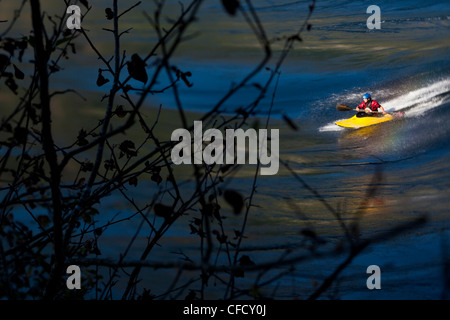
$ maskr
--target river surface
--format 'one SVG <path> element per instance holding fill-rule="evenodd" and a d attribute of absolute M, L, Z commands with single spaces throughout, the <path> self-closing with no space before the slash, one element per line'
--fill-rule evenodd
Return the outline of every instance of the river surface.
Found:
<path fill-rule="evenodd" d="M 361 205 L 365 205 L 360 222 L 361 237 L 369 239 L 409 221 L 426 216 L 427 222 L 422 226 L 373 244 L 354 259 L 323 298 L 360 299 L 441 299 L 443 295 L 450 249 L 450 3 L 445 1 L 376 1 L 381 10 L 381 29 L 369 30 L 366 25 L 368 3 L 356 1 L 318 1 L 311 20 L 312 28 L 302 34 L 302 42 L 297 43 L 282 66 L 273 106 L 271 126 L 280 128 L 280 157 L 312 189 L 322 196 L 321 200 L 281 165 L 278 175 L 259 178 L 255 203 L 259 206 L 251 209 L 242 250 L 258 262 L 278 258 L 286 248 L 300 246 L 305 239 L 299 232 L 309 224 L 334 247 L 343 239 L 343 231 L 332 214 L 323 205 L 322 200 L 345 213 L 343 220 L 350 223 Z M 226 93 L 232 84 L 246 76 L 263 57 L 262 49 L 242 16 L 231 17 L 225 13 L 219 1 L 205 1 L 199 12 L 199 19 L 192 31 L 193 36 L 174 57 L 173 61 L 180 69 L 191 72 L 192 87 L 178 86 L 184 109 L 198 113 L 207 112 Z M 347 256 L 343 254 L 296 264 L 294 271 L 263 288 L 264 293 L 281 299 L 306 298 Z M 299 28 L 307 13 L 309 1 L 262 1 L 254 1 L 255 9 L 270 38 L 282 37 Z M 334 125 L 335 121 L 351 117 L 354 113 L 336 111 L 337 103 L 356 107 L 368 91 L 388 112 L 404 111 L 404 119 L 358 130 L 347 130 Z M 53 85 L 58 88 L 74 86 L 81 90 L 95 91 L 98 62 L 86 44 L 80 44 L 78 57 L 74 57 L 66 68 L 72 77 L 56 75 Z M 177 261 L 181 251 L 185 255 L 194 254 L 199 245 L 198 238 L 190 233 L 186 223 L 181 222 L 167 233 L 165 240 L 152 256 L 151 260 Z M 130 36 L 124 35 L 123 46 L 127 51 L 145 54 L 146 42 L 156 38 L 141 13 L 142 9 L 151 10 L 151 4 L 146 4 L 127 20 L 124 27 L 133 26 Z M 140 221 L 132 221 L 105 234 L 100 242 L 104 257 L 117 258 L 124 247 L 123 239 L 133 235 Z M 83 23 L 90 31 L 101 50 L 111 48 L 110 33 L 100 30 L 108 22 L 103 20 L 103 6 L 96 4 Z M 254 167 L 249 166 L 228 186 L 244 192 L 251 187 Z M 381 270 L 381 290 L 369 290 L 366 286 L 368 265 L 378 265 Z M 222 107 L 229 114 L 256 94 L 257 90 L 249 89 Z M 151 104 L 176 110 L 173 94 L 169 92 L 149 98 Z M 257 116 L 264 117 L 270 108 L 275 79 L 257 110 Z M 162 282 L 161 273 L 145 271 L 141 277 L 150 284 L 170 285 L 171 281 Z M 133 196 L 151 199 L 152 187 L 143 182 Z M 119 199 L 112 199 L 108 204 L 113 212 L 127 210 Z M 301 128 L 294 132 L 282 120 L 282 115 L 288 115 Z M 217 278 L 210 286 L 218 285 L 211 298 L 220 298 L 224 289 Z M 241 219 L 230 218 L 229 229 L 240 228 Z M 269 72 L 263 70 L 254 79 L 263 84 Z M 129 256 L 138 258 L 142 248 L 137 244 Z M 285 265 L 273 269 L 272 277 L 287 270 Z M 274 44 L 273 65 L 281 49 Z M 172 279 L 177 271 L 167 270 L 167 279 Z M 375 187 L 374 195 L 366 198 L 367 190 Z M 177 12 L 178 4 L 169 5 L 170 12 Z M 158 294 L 164 291 L 157 286 L 151 291 Z M 144 231 L 141 240 L 145 244 Z"/>

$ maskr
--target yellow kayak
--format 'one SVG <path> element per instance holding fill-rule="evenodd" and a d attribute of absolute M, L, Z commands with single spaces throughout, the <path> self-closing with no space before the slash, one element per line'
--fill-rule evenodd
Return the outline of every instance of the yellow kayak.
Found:
<path fill-rule="evenodd" d="M 369 116 L 364 113 L 359 113 L 351 118 L 344 120 L 335 122 L 336 125 L 347 128 L 352 128 L 356 129 L 374 125 L 385 122 L 390 121 L 397 118 L 390 114 L 382 115 Z"/>

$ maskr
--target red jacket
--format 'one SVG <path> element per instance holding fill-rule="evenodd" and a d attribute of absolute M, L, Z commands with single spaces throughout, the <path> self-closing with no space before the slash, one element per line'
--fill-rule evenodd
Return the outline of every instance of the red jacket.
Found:
<path fill-rule="evenodd" d="M 373 111 L 378 111 L 378 109 L 381 105 L 376 101 L 375 100 L 371 100 L 367 101 L 367 104 L 364 102 L 362 102 L 358 107 L 359 109 L 363 109 L 363 110 L 368 107 Z"/>

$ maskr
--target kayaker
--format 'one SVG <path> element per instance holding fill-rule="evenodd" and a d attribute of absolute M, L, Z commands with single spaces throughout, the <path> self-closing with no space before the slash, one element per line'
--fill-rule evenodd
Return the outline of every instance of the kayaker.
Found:
<path fill-rule="evenodd" d="M 368 114 L 372 114 L 373 112 L 377 112 L 381 109 L 382 115 L 386 114 L 386 112 L 382 106 L 376 101 L 372 99 L 370 94 L 368 93 L 364 93 L 363 98 L 364 102 L 363 102 L 355 108 L 357 109 L 355 110 L 365 112 Z"/>

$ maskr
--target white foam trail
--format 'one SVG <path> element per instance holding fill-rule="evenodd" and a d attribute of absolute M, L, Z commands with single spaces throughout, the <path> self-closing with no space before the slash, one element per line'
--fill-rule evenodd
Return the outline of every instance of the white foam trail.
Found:
<path fill-rule="evenodd" d="M 438 96 L 443 93 L 450 92 L 450 79 L 445 79 L 430 85 L 407 93 L 391 100 L 381 103 L 388 111 L 396 111 L 411 107 L 405 114 L 408 117 L 412 117 L 420 115 L 442 104 L 444 98 Z"/>
<path fill-rule="evenodd" d="M 336 125 L 335 122 L 337 121 L 346 120 L 344 119 L 340 119 L 342 120 L 337 120 L 333 122 L 319 128 L 319 131 L 322 132 L 339 131 L 344 130 L 344 128 Z"/>

